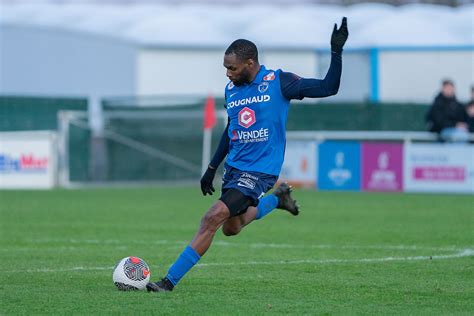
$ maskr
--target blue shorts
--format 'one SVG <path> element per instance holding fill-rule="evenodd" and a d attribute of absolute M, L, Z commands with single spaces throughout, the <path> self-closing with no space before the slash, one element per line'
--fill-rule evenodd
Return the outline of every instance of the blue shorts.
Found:
<path fill-rule="evenodd" d="M 222 189 L 222 195 L 228 190 L 232 188 L 241 192 L 252 200 L 252 206 L 257 206 L 260 198 L 274 186 L 278 179 L 278 176 L 255 172 L 241 171 L 227 164 L 224 165 L 224 171 Z"/>

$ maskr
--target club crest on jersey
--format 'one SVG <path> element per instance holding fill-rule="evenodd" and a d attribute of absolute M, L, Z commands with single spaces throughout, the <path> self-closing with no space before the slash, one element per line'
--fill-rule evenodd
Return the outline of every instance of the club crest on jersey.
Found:
<path fill-rule="evenodd" d="M 271 72 L 269 73 L 265 76 L 264 76 L 263 80 L 266 81 L 273 81 L 275 79 L 275 75 L 274 72 Z"/>
<path fill-rule="evenodd" d="M 256 119 L 255 112 L 251 109 L 247 107 L 245 107 L 240 111 L 238 115 L 239 125 L 240 125 L 245 128 L 249 128 L 251 126 L 256 123 Z"/>
<path fill-rule="evenodd" d="M 228 84 L 227 88 L 230 90 L 233 89 L 234 85 L 232 81 Z"/>
<path fill-rule="evenodd" d="M 267 82 L 262 82 L 258 87 L 258 89 L 260 93 L 265 93 L 263 92 L 267 91 L 268 87 L 269 87 L 269 83 Z"/>

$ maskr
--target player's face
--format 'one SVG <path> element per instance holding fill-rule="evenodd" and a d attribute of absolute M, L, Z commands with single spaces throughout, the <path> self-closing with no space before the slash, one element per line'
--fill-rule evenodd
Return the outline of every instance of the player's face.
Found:
<path fill-rule="evenodd" d="M 251 71 L 250 71 L 253 65 L 253 60 L 249 59 L 244 61 L 240 60 L 236 55 L 232 53 L 233 54 L 224 55 L 224 66 L 227 70 L 225 75 L 237 86 L 250 82 Z"/>

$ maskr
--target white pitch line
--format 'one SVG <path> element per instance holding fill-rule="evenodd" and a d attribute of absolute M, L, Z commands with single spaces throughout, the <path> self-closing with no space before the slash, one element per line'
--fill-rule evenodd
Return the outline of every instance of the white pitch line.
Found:
<path fill-rule="evenodd" d="M 428 247 L 413 245 L 326 245 L 322 244 L 318 245 L 310 245 L 276 244 L 256 243 L 254 244 L 249 244 L 249 248 L 301 248 L 308 249 L 306 248 L 323 249 L 329 249 L 333 248 L 342 249 L 367 249 L 390 250 L 420 250 L 443 251 L 458 251 L 463 250 L 453 246 L 447 247 Z"/>
<path fill-rule="evenodd" d="M 267 261 L 258 261 L 240 262 L 218 263 L 207 263 L 197 264 L 196 266 L 202 267 L 211 266 L 230 266 L 253 265 L 272 265 L 311 264 L 320 264 L 343 263 L 373 263 L 395 261 L 410 261 L 433 260 L 440 260 L 474 256 L 474 249 L 466 249 L 461 252 L 450 255 L 421 256 L 401 257 L 392 257 L 372 258 L 350 259 L 319 259 L 321 260 L 313 259 L 291 260 Z"/>
<path fill-rule="evenodd" d="M 441 251 L 445 251 L 449 252 L 456 251 L 462 251 L 463 249 L 456 246 L 436 247 L 413 245 L 342 245 L 320 244 L 314 244 L 310 245 L 304 244 L 267 243 L 240 243 L 215 240 L 212 244 L 213 246 L 234 247 L 261 248 L 279 248 L 283 249 L 287 248 L 298 249 L 369 249 L 392 250 L 418 250 Z M 129 240 L 125 241 L 111 239 L 105 240 L 89 239 L 85 240 L 71 239 L 41 239 L 39 240 L 31 240 L 27 243 L 52 243 L 56 242 L 78 244 L 115 244 L 125 246 L 128 244 L 151 245 L 171 245 L 184 246 L 190 242 L 188 241 L 157 240 L 153 241 Z M 13 251 L 11 249 L 7 251 Z"/>
<path fill-rule="evenodd" d="M 363 263 L 374 263 L 398 261 L 407 261 L 440 260 L 451 259 L 474 256 L 474 249 L 464 249 L 463 251 L 448 255 L 421 256 L 401 257 L 364 258 L 358 259 L 312 259 L 290 260 L 264 261 L 231 262 L 225 262 L 205 263 L 197 264 L 196 267 L 203 268 L 201 267 L 226 266 L 242 266 L 265 265 L 282 265 L 305 264 L 340 264 Z M 54 269 L 50 268 L 38 269 L 13 270 L 7 271 L 0 271 L 0 273 L 4 273 L 8 274 L 15 273 L 52 273 L 63 272 L 86 271 L 98 271 L 107 270 L 112 271 L 113 267 L 85 267 L 80 266 L 76 267 Z"/>
<path fill-rule="evenodd" d="M 450 252 L 463 250 L 461 248 L 453 247 L 428 247 L 412 245 L 339 245 L 331 245 L 327 244 L 311 245 L 285 244 L 278 244 L 252 243 L 248 244 L 242 243 L 232 243 L 216 241 L 211 244 L 215 247 L 244 247 L 252 249 L 355 249 L 389 250 L 404 251 L 431 251 Z M 9 253 L 18 253 L 36 251 L 40 250 L 44 252 L 73 251 L 84 249 L 84 246 L 80 246 L 79 243 L 74 243 L 74 246 L 53 246 L 37 248 L 39 247 L 4 247 L 0 249 L 0 252 Z M 133 249 L 133 245 L 121 244 L 117 243 L 112 245 L 108 244 L 108 249 L 121 250 L 128 250 Z M 173 243 L 159 243 L 162 245 L 168 245 L 168 249 L 182 248 L 188 243 L 184 242 L 179 242 Z"/>
<path fill-rule="evenodd" d="M 111 271 L 111 273 L 114 268 L 113 266 L 105 267 L 89 267 L 77 266 L 79 267 L 63 268 L 53 269 L 53 268 L 31 269 L 20 270 L 0 271 L 0 273 L 36 273 L 51 273 L 64 272 L 85 271 L 96 271 L 109 270 Z"/>

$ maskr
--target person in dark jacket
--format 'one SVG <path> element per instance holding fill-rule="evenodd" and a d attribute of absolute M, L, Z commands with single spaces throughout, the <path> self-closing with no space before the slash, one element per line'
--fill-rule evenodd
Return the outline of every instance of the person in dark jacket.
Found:
<path fill-rule="evenodd" d="M 474 133 L 474 98 L 467 104 L 466 109 L 466 110 L 468 117 L 467 122 L 469 131 L 470 133 Z"/>
<path fill-rule="evenodd" d="M 442 88 L 440 92 L 436 97 L 426 116 L 426 121 L 429 123 L 431 132 L 439 133 L 441 140 L 449 142 L 466 142 L 469 138 L 467 122 L 467 113 L 463 105 L 456 100 L 454 83 L 450 80 L 444 80 L 442 83 Z"/>

